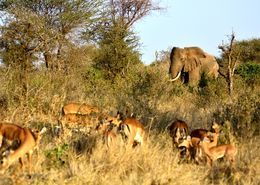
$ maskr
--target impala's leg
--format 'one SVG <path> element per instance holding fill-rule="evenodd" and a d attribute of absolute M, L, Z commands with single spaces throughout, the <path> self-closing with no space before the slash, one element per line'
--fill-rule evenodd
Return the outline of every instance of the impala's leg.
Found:
<path fill-rule="evenodd" d="M 4 136 L 0 135 L 0 149 L 2 147 L 3 137 Z"/>
<path fill-rule="evenodd" d="M 23 173 L 24 171 L 24 167 L 23 158 L 21 156 L 19 159 L 20 167 L 22 170 Z"/>
<path fill-rule="evenodd" d="M 211 158 L 207 156 L 207 163 L 211 168 L 212 166 L 212 159 L 209 159 Z"/>
<path fill-rule="evenodd" d="M 31 174 L 31 166 L 32 152 L 34 151 L 29 151 L 28 156 L 28 162 L 29 174 Z"/>
<path fill-rule="evenodd" d="M 128 145 L 129 147 L 133 147 L 134 145 L 134 137 L 132 136 L 131 135 L 128 139 Z"/>
<path fill-rule="evenodd" d="M 231 166 L 233 166 L 235 164 L 235 160 L 234 156 L 227 156 L 227 158 Z"/>

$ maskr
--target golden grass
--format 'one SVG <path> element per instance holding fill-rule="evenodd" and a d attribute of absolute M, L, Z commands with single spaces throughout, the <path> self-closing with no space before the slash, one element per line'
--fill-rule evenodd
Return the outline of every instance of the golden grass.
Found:
<path fill-rule="evenodd" d="M 152 133 L 144 146 L 133 149 L 127 149 L 123 147 L 116 150 L 111 149 L 109 152 L 98 135 L 90 138 L 82 133 L 73 133 L 72 138 L 64 138 L 63 141 L 54 139 L 48 132 L 44 137 L 40 145 L 39 155 L 33 155 L 33 172 L 29 175 L 26 167 L 22 173 L 19 169 L 19 164 L 17 163 L 11 166 L 5 174 L 1 176 L 1 181 L 7 184 L 68 184 L 72 185 L 77 184 L 95 184 L 99 185 L 106 184 L 124 185 L 141 184 L 145 185 L 156 184 L 195 184 L 259 184 L 259 156 L 260 150 L 257 142 L 259 138 L 255 137 L 247 141 L 242 141 L 238 146 L 239 151 L 234 169 L 231 169 L 224 160 L 217 161 L 212 168 L 205 165 L 198 165 L 190 163 L 179 163 L 177 151 L 172 149 L 171 138 L 165 133 Z M 76 148 L 81 145 L 80 149 Z"/>
<path fill-rule="evenodd" d="M 0 185 L 19 184 L 37 184 L 41 185 L 64 184 L 74 185 L 83 184 L 95 184 L 100 185 L 113 184 L 117 185 L 124 184 L 150 185 L 173 184 L 241 184 L 256 185 L 260 184 L 260 179 L 259 116 L 259 87 L 250 90 L 247 84 L 241 85 L 235 89 L 235 94 L 231 103 L 226 92 L 224 79 L 219 79 L 215 82 L 210 83 L 210 87 L 199 89 L 192 89 L 181 84 L 173 84 L 168 82 L 167 70 L 162 71 L 155 69 L 137 68 L 133 75 L 112 83 L 101 79 L 95 79 L 91 80 L 82 78 L 83 70 L 67 77 L 62 74 L 53 75 L 43 72 L 33 73 L 30 79 L 27 107 L 22 106 L 18 84 L 11 81 L 11 75 L 6 80 L 6 75 L 0 75 L 0 79 L 3 83 L 0 87 L 0 117 L 2 121 L 14 122 L 24 126 L 28 126 L 32 128 L 41 128 L 45 125 L 48 129 L 41 140 L 39 155 L 33 155 L 33 172 L 29 175 L 26 167 L 24 172 L 20 172 L 18 162 L 12 165 L 4 174 L 0 175 Z M 72 136 L 66 135 L 58 139 L 53 131 L 59 117 L 62 105 L 71 101 L 88 103 L 99 107 L 108 112 L 115 112 L 127 108 L 145 125 L 149 136 L 147 142 L 144 147 L 131 150 L 121 148 L 115 152 L 107 150 L 100 136 L 88 136 L 81 132 L 73 132 Z M 224 134 L 220 138 L 220 143 L 225 143 L 235 141 L 238 147 L 237 161 L 235 168 L 231 170 L 224 160 L 220 160 L 211 168 L 205 165 L 199 165 L 183 163 L 179 163 L 177 151 L 172 148 L 171 139 L 166 131 L 166 126 L 176 119 L 182 119 L 188 123 L 189 128 L 209 128 L 214 119 L 224 125 L 223 130 Z M 225 122 L 231 122 L 231 129 Z M 230 136 L 234 135 L 235 139 Z"/>

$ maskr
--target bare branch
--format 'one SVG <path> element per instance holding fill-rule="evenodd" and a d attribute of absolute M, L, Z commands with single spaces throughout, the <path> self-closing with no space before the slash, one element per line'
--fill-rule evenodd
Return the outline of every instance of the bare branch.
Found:
<path fill-rule="evenodd" d="M 161 8 L 150 0 L 110 0 L 111 14 L 113 21 L 116 21 L 120 20 L 127 28 L 131 27 L 134 23 L 150 13 L 152 11 L 156 10 L 160 10 Z"/>

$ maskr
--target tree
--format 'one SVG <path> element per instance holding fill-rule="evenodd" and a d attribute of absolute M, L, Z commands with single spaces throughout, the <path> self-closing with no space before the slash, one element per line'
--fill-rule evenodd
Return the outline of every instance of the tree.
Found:
<path fill-rule="evenodd" d="M 155 3 L 151 0 L 110 0 L 109 5 L 111 13 L 110 12 L 111 20 L 115 23 L 122 22 L 122 23 L 126 28 L 130 28 L 133 24 L 147 15 L 152 11 L 161 9 L 160 8 L 156 3 Z"/>
<path fill-rule="evenodd" d="M 136 49 L 138 45 L 138 40 L 133 31 L 132 26 L 139 20 L 150 13 L 151 11 L 161 9 L 150 0 L 109 0 L 107 2 L 105 11 L 104 15 L 106 15 L 98 27 L 104 29 L 96 29 L 98 34 L 95 38 L 100 48 L 100 52 L 96 59 L 96 65 L 98 69 L 102 70 L 106 77 L 106 78 L 113 79 L 118 75 L 123 76 L 127 72 L 128 68 L 136 64 L 141 62 L 138 51 Z"/>
<path fill-rule="evenodd" d="M 260 39 L 251 39 L 249 40 L 243 40 L 238 42 L 237 45 L 239 45 L 241 49 L 241 63 L 236 70 L 235 73 L 243 78 L 248 85 L 253 89 L 258 87 L 260 82 Z"/>
<path fill-rule="evenodd" d="M 1 55 L 3 63 L 10 68 L 16 73 L 16 80 L 19 80 L 19 84 L 21 84 L 21 97 L 20 102 L 26 106 L 28 95 L 29 76 L 32 70 L 34 70 L 36 66 L 35 64 L 43 61 L 47 69 L 51 71 L 55 71 L 59 70 L 66 71 L 72 62 L 77 62 L 77 60 L 70 60 L 75 47 L 79 45 L 72 42 L 78 37 L 80 37 L 82 28 L 87 25 L 92 23 L 92 18 L 97 16 L 98 8 L 101 4 L 102 0 L 81 0 L 77 1 L 63 0 L 37 0 L 33 1 L 21 0 L 0 0 L 0 8 L 2 16 L 1 16 L 3 24 L 0 28 L 0 39 Z M 76 36 L 71 36 L 76 32 Z"/>
<path fill-rule="evenodd" d="M 229 91 L 230 96 L 232 97 L 233 93 L 233 86 L 234 82 L 233 77 L 234 76 L 237 65 L 241 58 L 241 49 L 237 44 L 236 40 L 235 39 L 235 34 L 233 31 L 232 33 L 229 37 L 229 43 L 224 43 L 223 41 L 221 46 L 220 44 L 218 48 L 222 51 L 222 57 L 225 63 L 227 63 L 227 74 L 223 74 L 223 75 L 226 79 L 228 83 Z"/>
<path fill-rule="evenodd" d="M 16 8 L 11 11 L 17 16 L 9 22 L 7 26 L 2 27 L 1 32 L 1 37 L 2 59 L 4 64 L 14 70 L 16 74 L 16 78 L 21 86 L 21 103 L 27 102 L 28 94 L 28 82 L 29 74 L 33 69 L 33 61 L 35 61 L 37 57 L 37 53 L 40 52 L 43 47 L 43 45 L 40 39 L 45 37 L 43 20 L 36 15 L 31 12 L 24 11 L 24 9 Z"/>
<path fill-rule="evenodd" d="M 43 25 L 41 32 L 42 34 L 36 39 L 42 44 L 41 52 L 44 57 L 44 61 L 47 69 L 56 71 L 57 70 L 63 70 L 67 65 L 63 56 L 71 46 L 72 42 L 72 37 L 73 33 L 78 33 L 73 36 L 75 41 L 75 37 L 80 37 L 82 30 L 82 28 L 90 24 L 98 18 L 99 8 L 104 0 L 80 0 L 76 1 L 64 0 L 38 0 L 34 1 L 20 0 L 0 0 L 0 9 L 8 14 L 7 18 L 12 21 L 13 19 L 20 20 L 18 15 L 22 13 L 25 14 L 34 14 L 35 17 L 38 17 Z M 30 16 L 24 16 L 22 20 L 29 22 Z M 10 21 L 5 21 L 5 27 L 8 27 Z M 38 34 L 35 32 L 36 36 Z M 34 23 L 37 25 L 37 22 Z"/>
<path fill-rule="evenodd" d="M 248 62 L 260 63 L 260 39 L 254 38 L 254 39 L 238 41 L 237 44 L 241 49 L 241 62 L 245 63 Z"/>

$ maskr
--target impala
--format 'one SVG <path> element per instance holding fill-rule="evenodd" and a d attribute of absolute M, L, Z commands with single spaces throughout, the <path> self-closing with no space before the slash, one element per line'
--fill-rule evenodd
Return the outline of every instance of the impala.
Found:
<path fill-rule="evenodd" d="M 109 149 L 113 147 L 118 146 L 122 143 L 122 138 L 119 132 L 118 127 L 116 124 L 112 123 L 114 121 L 115 123 L 117 119 L 108 116 L 105 121 L 106 122 L 102 122 L 97 125 L 96 130 L 99 133 L 101 133 L 103 140 L 107 147 Z"/>
<path fill-rule="evenodd" d="M 220 130 L 220 126 L 216 123 L 214 122 L 212 126 L 213 130 L 214 128 L 215 133 L 212 133 L 208 131 L 205 129 L 198 129 L 194 130 L 197 132 L 192 132 L 193 134 L 193 136 L 188 136 L 180 145 L 179 143 L 179 147 L 186 147 L 184 148 L 188 151 L 184 152 L 182 152 L 182 158 L 185 154 L 187 157 L 190 161 L 193 160 L 197 163 L 201 163 L 199 162 L 203 161 L 203 153 L 202 148 L 200 145 L 200 141 L 205 137 L 211 138 L 211 142 L 209 143 L 208 147 L 212 147 L 217 146 L 218 139 Z M 183 151 L 185 150 L 183 149 L 182 149 Z M 196 136 L 198 137 L 195 137 Z"/>
<path fill-rule="evenodd" d="M 220 158 L 226 157 L 232 165 L 235 161 L 235 157 L 237 153 L 237 149 L 234 145 L 228 144 L 224 144 L 212 147 L 210 144 L 212 143 L 210 141 L 206 136 L 200 144 L 203 150 L 207 157 L 207 162 L 211 167 L 213 162 Z"/>
<path fill-rule="evenodd" d="M 18 144 L 14 149 L 12 146 L 11 150 L 13 151 L 8 152 L 9 154 L 5 156 L 4 157 L 1 162 L 1 171 L 3 171 L 7 169 L 12 163 L 19 159 L 22 169 L 23 167 L 23 162 L 22 158 L 27 154 L 28 154 L 29 167 L 29 171 L 31 171 L 31 156 L 34 150 L 35 149 L 36 149 L 42 134 L 45 130 L 34 132 L 30 129 L 21 127 L 15 124 L 7 123 L 1 123 L 0 126 L 0 143 L 2 143 L 3 138 L 4 138 L 10 141 L 17 142 L 18 140 Z"/>
<path fill-rule="evenodd" d="M 143 145 L 144 141 L 145 133 L 144 127 L 142 123 L 136 119 L 131 117 L 132 118 L 127 118 L 123 120 L 121 119 L 121 115 L 117 113 L 117 117 L 108 117 L 107 120 L 108 121 L 113 124 L 117 126 L 119 131 L 121 134 L 124 140 L 126 140 L 128 146 L 134 147 L 138 144 Z"/>
<path fill-rule="evenodd" d="M 177 120 L 173 122 L 168 128 L 171 138 L 172 136 L 173 142 L 173 146 L 174 144 L 177 148 L 179 144 L 185 139 L 186 139 L 186 138 L 188 134 L 188 126 L 184 121 L 180 120 Z"/>
<path fill-rule="evenodd" d="M 194 137 L 198 138 L 202 140 L 204 137 L 208 137 L 209 135 L 209 130 L 205 129 L 196 129 L 192 131 L 190 135 L 192 138 Z M 212 129 L 213 129 L 215 133 L 219 133 L 220 132 L 220 128 L 219 124 L 218 124 L 215 122 L 213 122 Z"/>
<path fill-rule="evenodd" d="M 71 126 L 75 126 L 76 125 L 81 126 L 94 127 L 98 124 L 99 120 L 98 116 L 96 115 L 85 115 L 79 114 L 69 113 L 65 115 L 60 119 L 60 122 L 63 126 L 67 124 L 67 125 Z"/>
<path fill-rule="evenodd" d="M 65 105 L 62 108 L 62 114 L 64 115 L 73 113 L 71 114 L 85 114 L 98 113 L 101 111 L 98 108 L 90 105 L 88 105 L 84 103 L 69 103 Z"/>

